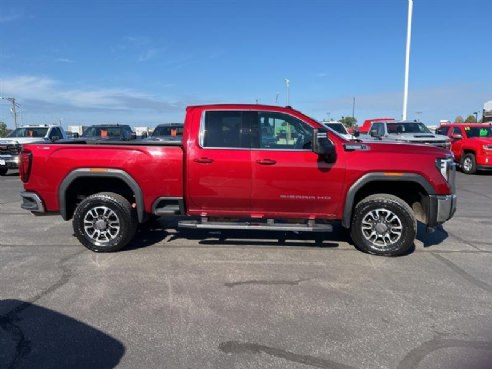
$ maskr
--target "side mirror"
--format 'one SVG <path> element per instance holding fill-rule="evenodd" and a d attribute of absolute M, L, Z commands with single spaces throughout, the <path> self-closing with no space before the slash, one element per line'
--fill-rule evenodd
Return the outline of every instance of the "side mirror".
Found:
<path fill-rule="evenodd" d="M 328 163 L 332 163 L 336 161 L 336 152 L 335 147 L 332 142 L 328 138 L 326 132 L 321 132 L 317 129 L 313 129 L 313 134 L 312 151 L 321 157 L 325 161 Z"/>
<path fill-rule="evenodd" d="M 79 138 L 80 137 L 78 133 L 76 132 L 72 134 L 72 138 Z"/>
<path fill-rule="evenodd" d="M 360 136 L 360 132 L 358 130 L 354 130 L 356 131 L 353 131 L 352 135 L 357 138 L 358 137 Z"/>
<path fill-rule="evenodd" d="M 460 134 L 452 134 L 451 137 L 453 139 L 457 139 L 455 140 L 461 139 L 464 137 Z"/>
<path fill-rule="evenodd" d="M 131 135 L 131 140 L 135 140 L 137 137 L 136 133 L 134 132 L 132 132 Z"/>
<path fill-rule="evenodd" d="M 377 130 L 375 129 L 371 129 L 370 132 L 370 136 L 373 137 L 379 137 L 377 133 Z"/>
<path fill-rule="evenodd" d="M 51 138 L 51 142 L 55 142 L 59 140 L 61 138 L 58 136 L 52 136 Z"/>
<path fill-rule="evenodd" d="M 141 135 L 142 140 L 143 139 L 148 137 L 148 136 L 147 132 L 143 132 Z"/>

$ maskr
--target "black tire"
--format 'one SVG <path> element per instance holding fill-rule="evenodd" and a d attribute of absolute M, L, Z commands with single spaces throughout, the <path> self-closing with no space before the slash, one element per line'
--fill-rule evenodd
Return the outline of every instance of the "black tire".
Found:
<path fill-rule="evenodd" d="M 413 247 L 417 231 L 417 223 L 414 213 L 408 204 L 398 197 L 388 194 L 376 194 L 367 197 L 359 202 L 356 206 L 353 214 L 350 232 L 351 237 L 356 247 L 365 252 L 377 255 L 390 256 L 397 256 L 405 254 Z"/>
<path fill-rule="evenodd" d="M 0 176 L 5 176 L 7 174 L 8 170 L 8 168 L 0 168 Z"/>
<path fill-rule="evenodd" d="M 464 174 L 475 174 L 477 169 L 476 168 L 476 162 L 475 155 L 472 153 L 467 153 L 462 157 L 461 164 L 461 168 Z"/>
<path fill-rule="evenodd" d="M 123 196 L 109 192 L 101 192 L 90 196 L 84 199 L 76 208 L 73 219 L 73 227 L 75 235 L 82 244 L 89 249 L 96 252 L 112 252 L 120 250 L 128 244 L 132 239 L 136 231 L 138 225 L 138 221 L 134 210 L 129 202 Z"/>

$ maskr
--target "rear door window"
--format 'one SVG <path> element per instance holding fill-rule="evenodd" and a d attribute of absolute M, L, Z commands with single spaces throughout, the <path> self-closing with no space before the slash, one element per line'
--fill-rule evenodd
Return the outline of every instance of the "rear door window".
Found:
<path fill-rule="evenodd" d="M 206 111 L 202 120 L 201 135 L 201 146 L 205 148 L 251 148 L 250 122 L 257 116 L 257 112 L 230 110 L 232 111 Z"/>

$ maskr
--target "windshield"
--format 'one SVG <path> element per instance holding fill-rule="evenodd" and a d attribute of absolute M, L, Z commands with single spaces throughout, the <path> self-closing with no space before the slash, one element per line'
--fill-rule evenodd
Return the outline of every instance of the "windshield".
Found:
<path fill-rule="evenodd" d="M 38 137 L 42 138 L 46 136 L 48 129 L 47 127 L 21 127 L 23 128 L 18 128 L 11 132 L 7 137 Z"/>
<path fill-rule="evenodd" d="M 183 135 L 183 127 L 179 126 L 160 126 L 156 127 L 152 135 L 153 137 L 162 136 L 170 136 L 174 137 Z"/>
<path fill-rule="evenodd" d="M 122 137 L 121 127 L 88 127 L 84 132 L 82 136 L 83 137 L 103 137 L 101 138 L 110 137 L 118 137 L 118 138 Z"/>
<path fill-rule="evenodd" d="M 479 137 L 492 137 L 492 127 L 488 126 L 489 127 L 464 127 L 465 131 L 468 138 Z"/>
<path fill-rule="evenodd" d="M 412 122 L 410 123 L 387 123 L 388 134 L 389 133 L 395 133 L 399 134 L 404 133 L 431 133 L 431 132 L 424 123 L 418 122 Z"/>
<path fill-rule="evenodd" d="M 338 133 L 342 134 L 346 134 L 348 133 L 345 127 L 342 123 L 324 123 L 324 125 Z"/>

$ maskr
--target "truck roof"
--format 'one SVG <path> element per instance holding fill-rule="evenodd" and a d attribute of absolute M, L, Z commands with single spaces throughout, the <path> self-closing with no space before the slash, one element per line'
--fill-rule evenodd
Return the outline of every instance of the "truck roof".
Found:
<path fill-rule="evenodd" d="M 17 128 L 36 128 L 57 127 L 61 127 L 60 125 L 56 124 L 27 124 L 19 127 Z"/>
<path fill-rule="evenodd" d="M 284 106 L 286 107 L 274 105 L 252 104 L 240 104 L 226 103 L 224 104 L 209 104 L 188 106 L 186 109 L 187 111 L 191 109 L 241 109 L 264 110 L 269 110 L 273 109 L 281 111 L 294 111 L 299 112 L 290 106 Z"/>

